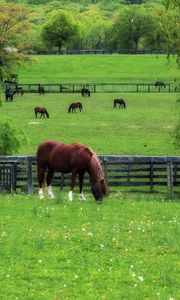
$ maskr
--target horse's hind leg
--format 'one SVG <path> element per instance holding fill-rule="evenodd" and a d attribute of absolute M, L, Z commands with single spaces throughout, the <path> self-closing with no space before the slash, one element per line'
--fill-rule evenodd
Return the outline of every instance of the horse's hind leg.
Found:
<path fill-rule="evenodd" d="M 48 171 L 48 173 L 46 179 L 47 185 L 49 199 L 50 198 L 52 199 L 55 198 L 53 193 L 52 190 L 51 182 L 54 174 L 54 170 L 53 170 L 49 168 Z"/>
<path fill-rule="evenodd" d="M 85 171 L 83 170 L 84 171 L 80 171 L 79 174 L 79 188 L 80 196 L 80 200 L 86 200 L 85 196 L 84 198 L 83 189 L 83 183 Z"/>

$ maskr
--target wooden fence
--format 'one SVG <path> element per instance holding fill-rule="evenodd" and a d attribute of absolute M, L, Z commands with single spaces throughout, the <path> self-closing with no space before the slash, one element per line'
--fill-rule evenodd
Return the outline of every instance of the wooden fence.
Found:
<path fill-rule="evenodd" d="M 116 187 L 127 187 L 130 189 L 133 187 L 142 187 L 142 189 L 148 188 L 148 190 L 152 192 L 156 188 L 165 187 L 169 195 L 173 195 L 174 188 L 180 186 L 180 157 L 174 156 L 103 156 L 99 156 L 106 178 L 109 188 Z M 17 191 L 33 194 L 34 189 L 38 187 L 37 183 L 36 156 L 0 156 L 0 192 L 7 192 Z M 59 186 L 61 189 L 66 186 L 69 186 L 70 174 L 64 175 L 56 172 L 53 181 L 53 186 Z M 89 188 L 89 179 L 87 174 L 85 180 L 85 186 Z"/>
<path fill-rule="evenodd" d="M 40 50 L 32 50 L 26 51 L 26 54 L 29 55 L 83 55 L 81 54 L 86 55 L 93 54 L 91 55 L 104 54 L 148 54 L 167 54 L 167 51 L 163 50 L 142 49 L 135 50 L 131 49 L 118 50 L 118 49 L 83 49 L 59 50 L 42 50 L 38 49 Z M 176 54 L 175 51 L 171 51 L 171 54 Z"/>
<path fill-rule="evenodd" d="M 81 93 L 81 91 L 83 87 L 87 87 L 90 91 L 92 93 L 112 93 L 116 92 L 121 93 L 175 93 L 180 92 L 180 84 L 175 82 L 173 83 L 166 83 L 164 88 L 160 86 L 156 87 L 154 83 L 94 83 L 90 84 L 84 83 L 50 83 L 46 84 L 42 83 L 34 84 L 16 84 L 17 88 L 22 88 L 25 93 L 37 93 L 39 85 L 43 86 L 45 88 L 45 92 L 48 93 Z M 10 85 L 11 89 L 15 88 L 15 85 Z M 3 84 L 2 85 L 5 91 L 6 86 L 7 85 Z"/>

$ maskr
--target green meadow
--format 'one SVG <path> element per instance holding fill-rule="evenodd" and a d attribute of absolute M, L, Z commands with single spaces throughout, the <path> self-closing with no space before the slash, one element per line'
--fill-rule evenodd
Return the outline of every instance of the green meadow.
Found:
<path fill-rule="evenodd" d="M 166 55 L 120 55 L 114 54 L 112 55 L 56 55 L 32 56 L 34 62 L 21 69 L 15 70 L 19 76 L 19 83 L 98 83 L 107 83 L 111 82 L 118 83 L 122 82 L 123 83 L 153 83 L 157 80 L 161 80 L 167 82 L 173 82 L 178 77 L 178 73 L 175 56 L 167 60 Z"/>
<path fill-rule="evenodd" d="M 180 228 L 179 223 L 180 217 L 178 199 L 169 202 L 161 195 L 123 194 L 119 192 L 110 195 L 103 204 L 97 205 L 89 194 L 87 202 L 80 202 L 77 195 L 72 203 L 67 202 L 67 193 L 56 193 L 57 198 L 53 201 L 47 200 L 41 203 L 37 196 L 13 195 L 0 198 L 1 215 L 0 236 L 0 299 L 11 300 L 59 300 L 63 299 L 92 300 L 118 300 L 122 299 L 133 300 L 143 300 L 147 299 L 167 300 L 180 298 L 179 284 L 180 280 L 179 265 L 179 233 Z"/>
<path fill-rule="evenodd" d="M 179 155 L 179 150 L 176 146 L 174 133 L 178 118 L 177 109 L 177 94 L 164 94 L 156 93 L 150 94 L 146 93 L 136 94 L 130 94 L 104 93 L 92 94 L 90 98 L 84 98 L 79 94 L 46 94 L 43 96 L 38 94 L 26 94 L 23 96 L 15 96 L 13 102 L 3 102 L 1 110 L 1 114 L 11 119 L 15 127 L 24 131 L 27 137 L 27 143 L 23 144 L 19 152 L 14 154 L 25 155 L 35 155 L 38 144 L 46 140 L 52 139 L 68 143 L 79 141 L 90 147 L 100 155 Z M 50 117 L 49 119 L 39 117 L 35 118 L 34 109 L 37 106 L 44 107 L 48 110 Z M 68 113 L 68 108 L 71 103 L 81 101 L 83 106 L 83 112 Z M 117 97 L 123 97 L 127 105 L 127 109 L 113 108 L 113 100 Z"/>
<path fill-rule="evenodd" d="M 3 194 L 0 198 L 0 299 L 5 300 L 165 300 L 180 300 L 180 266 L 179 262 L 180 248 L 180 223 L 179 197 L 176 193 L 171 200 L 162 192 L 155 193 L 129 192 L 120 188 L 109 191 L 109 195 L 102 204 L 97 204 L 90 193 L 85 190 L 86 201 L 80 202 L 76 186 L 73 203 L 67 201 L 67 187 L 62 191 L 55 189 L 56 199 L 40 201 L 36 190 L 33 196 L 22 194 Z M 10 119 L 14 127 L 26 134 L 27 140 L 15 155 L 35 155 L 39 143 L 51 139 L 69 143 L 77 141 L 84 143 L 100 155 L 180 155 L 175 142 L 175 131 L 179 116 L 179 106 L 178 95 L 174 93 L 123 93 L 104 93 L 92 94 L 90 99 L 84 98 L 79 94 L 46 94 L 42 96 L 28 93 L 23 96 L 16 96 L 12 102 L 6 102 L 2 93 L 2 107 L 0 107 L 0 116 Z M 157 79 L 172 83 L 178 76 L 174 57 L 168 62 L 165 56 L 145 55 L 101 55 L 64 56 L 37 56 L 35 62 L 18 71 L 19 83 L 100 82 L 153 82 Z M 35 117 L 34 109 L 37 106 L 46 107 L 50 115 L 50 119 Z M 68 108 L 71 103 L 80 101 L 83 105 L 83 112 L 68 113 Z M 127 109 L 113 108 L 113 100 L 118 97 L 125 98 Z"/>

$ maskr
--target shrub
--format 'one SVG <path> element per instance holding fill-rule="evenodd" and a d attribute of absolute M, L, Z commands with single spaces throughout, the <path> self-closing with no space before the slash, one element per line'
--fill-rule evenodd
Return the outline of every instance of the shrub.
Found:
<path fill-rule="evenodd" d="M 15 125 L 13 124 L 12 120 L 8 119 L 3 119 L 5 120 L 0 120 L 0 155 L 10 155 L 16 153 L 17 153 L 21 146 L 21 144 L 27 142 L 27 141 L 26 137 L 24 133 L 21 129 L 17 129 Z"/>

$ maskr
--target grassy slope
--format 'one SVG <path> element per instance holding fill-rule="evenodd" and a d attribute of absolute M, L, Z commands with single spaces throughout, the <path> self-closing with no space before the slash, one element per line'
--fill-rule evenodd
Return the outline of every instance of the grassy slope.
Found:
<path fill-rule="evenodd" d="M 70 82 L 74 83 L 79 82 L 92 83 L 97 82 L 101 83 L 114 82 L 145 82 L 152 83 L 158 80 L 162 80 L 166 82 L 173 82 L 176 77 L 177 79 L 178 73 L 175 58 L 171 58 L 169 63 L 167 60 L 165 55 L 91 55 L 69 55 L 57 56 L 51 55 L 53 56 L 35 56 L 36 62 L 20 70 L 15 70 L 19 75 L 19 83 L 49 83 Z"/>
<path fill-rule="evenodd" d="M 0 112 L 5 116 L 12 118 L 18 127 L 23 129 L 27 134 L 30 142 L 20 150 L 20 153 L 25 155 L 30 154 L 35 154 L 38 144 L 44 140 L 50 139 L 54 139 L 69 143 L 79 141 L 94 149 L 98 154 L 135 155 L 175 155 L 179 153 L 174 144 L 174 136 L 173 134 L 177 119 L 176 110 L 176 94 L 124 94 L 119 95 L 115 93 L 111 94 L 92 94 L 91 99 L 83 98 L 78 94 L 46 94 L 42 97 L 37 94 L 26 94 L 22 97 L 17 95 L 13 102 L 4 102 Z M 34 106 L 42 106 L 46 107 L 50 115 L 50 119 L 35 119 L 34 110 Z M 68 114 L 67 110 L 71 102 L 82 101 L 84 109 L 83 112 L 72 113 Z M 127 103 L 127 109 L 113 109 L 113 99 L 118 96 L 123 97 Z"/>

